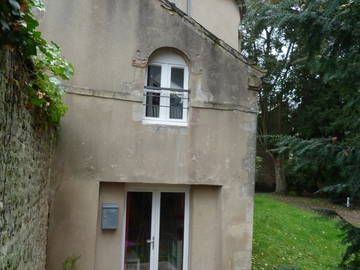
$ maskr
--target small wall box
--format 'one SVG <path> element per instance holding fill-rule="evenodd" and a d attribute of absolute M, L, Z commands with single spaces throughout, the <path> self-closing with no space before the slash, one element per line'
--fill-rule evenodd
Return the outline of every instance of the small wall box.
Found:
<path fill-rule="evenodd" d="M 117 204 L 113 203 L 103 203 L 102 206 L 102 225 L 101 225 L 103 230 L 115 230 L 119 227 L 118 226 L 119 206 Z"/>

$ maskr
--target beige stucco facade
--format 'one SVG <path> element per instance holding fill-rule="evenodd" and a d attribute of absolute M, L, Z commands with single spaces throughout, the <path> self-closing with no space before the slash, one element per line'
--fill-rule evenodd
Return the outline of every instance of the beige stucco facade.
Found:
<path fill-rule="evenodd" d="M 220 13 L 229 11 L 229 17 L 217 23 L 205 14 L 214 10 L 193 1 L 192 13 L 198 17 L 196 21 L 172 6 L 167 1 L 151 0 L 77 0 L 48 1 L 46 16 L 42 17 L 42 29 L 47 37 L 60 45 L 65 55 L 75 66 L 76 76 L 66 85 L 67 91 L 64 101 L 69 107 L 60 129 L 53 179 L 53 196 L 48 237 L 48 255 L 47 266 L 49 270 L 60 270 L 64 261 L 70 256 L 81 256 L 77 264 L 79 270 L 123 270 L 124 221 L 127 187 L 131 184 L 162 186 L 186 186 L 190 191 L 189 246 L 189 270 L 250 270 L 251 261 L 255 146 L 257 106 L 256 98 L 260 80 L 261 72 L 251 65 L 235 50 L 239 18 L 238 7 L 231 1 L 213 1 Z M 160 49 L 171 51 L 182 56 L 188 62 L 190 96 L 187 126 L 149 125 L 142 123 L 144 115 L 144 84 L 147 62 L 150 56 Z M 105 201 L 119 204 L 119 229 L 111 231 L 102 230 L 100 225 L 101 205 Z M 208 31 L 201 24 L 218 33 L 218 38 Z"/>
<path fill-rule="evenodd" d="M 194 19 L 219 38 L 223 40 L 232 47 L 236 49 L 238 48 L 238 29 L 240 22 L 240 13 L 239 6 L 241 1 L 237 0 L 172 0 L 171 2 L 175 3 L 180 9 L 189 14 Z"/>

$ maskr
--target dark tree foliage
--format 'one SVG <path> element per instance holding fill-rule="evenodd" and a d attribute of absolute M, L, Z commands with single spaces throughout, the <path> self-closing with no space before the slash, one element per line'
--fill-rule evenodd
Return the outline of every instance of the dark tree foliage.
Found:
<path fill-rule="evenodd" d="M 353 146 L 360 146 L 360 19 L 360 1 L 331 0 L 327 1 L 314 0 L 310 1 L 300 1 L 288 0 L 278 1 L 254 0 L 248 3 L 249 7 L 243 23 L 242 31 L 243 35 L 243 53 L 268 70 L 267 78 L 260 93 L 259 140 L 259 146 L 264 145 L 267 150 L 272 147 L 261 137 L 268 135 L 291 135 L 306 139 L 326 137 L 336 137 L 338 141 Z M 312 163 L 300 170 L 296 169 L 296 162 L 290 159 L 287 172 L 289 187 L 295 186 L 297 191 L 302 188 L 310 192 L 329 182 L 329 174 L 337 179 L 338 169 L 330 164 L 318 167 Z"/>
<path fill-rule="evenodd" d="M 360 191 L 360 0 L 252 0 L 247 2 L 247 13 L 242 27 L 243 53 L 268 70 L 268 75 L 260 96 L 260 106 L 261 110 L 259 122 L 263 127 L 259 126 L 260 135 L 278 135 L 269 140 L 267 136 L 263 137 L 262 141 L 271 142 L 277 148 L 274 152 L 280 154 L 286 153 L 289 158 L 287 168 L 290 187 L 301 191 L 305 189 L 326 192 L 334 199 L 349 197 L 354 198 Z M 350 225 L 343 227 L 346 236 L 344 240 L 349 245 L 341 265 L 342 269 L 360 269 L 360 231 Z M 286 129 L 275 130 L 269 116 L 279 104 L 285 104 L 288 111 L 278 119 L 286 119 Z"/>
<path fill-rule="evenodd" d="M 347 222 L 342 222 L 344 223 L 341 223 L 340 227 L 344 233 L 343 243 L 348 246 L 347 247 L 347 248 L 340 266 L 342 269 L 351 270 L 356 270 L 360 269 L 360 228 L 358 228 Z"/>
<path fill-rule="evenodd" d="M 258 120 L 258 148 L 262 155 L 268 155 L 274 166 L 276 187 L 276 192 L 281 193 L 286 192 L 287 188 L 284 172 L 284 157 L 275 153 L 270 151 L 273 147 L 272 141 L 265 139 L 265 136 L 276 134 L 287 134 L 289 131 L 289 120 L 291 96 L 292 89 L 287 86 L 289 77 L 291 73 L 290 66 L 291 58 L 294 48 L 294 44 L 288 42 L 284 37 L 282 32 L 278 30 L 275 26 L 269 25 L 265 27 L 258 27 L 250 12 L 244 18 L 241 29 L 242 37 L 242 52 L 256 64 L 267 70 L 266 76 L 259 94 L 259 102 L 260 112 Z"/>
<path fill-rule="evenodd" d="M 289 161 L 294 172 L 306 172 L 302 175 L 311 176 L 320 182 L 316 183 L 320 192 L 325 192 L 331 194 L 333 198 L 341 198 L 350 197 L 352 200 L 360 190 L 360 183 L 359 179 L 360 173 L 360 147 L 339 143 L 336 138 L 326 139 L 319 138 L 307 140 L 292 136 L 285 136 L 281 137 L 275 137 L 277 140 L 277 148 L 273 150 L 280 153 L 289 152 Z M 323 174 L 317 177 L 313 174 Z"/>
<path fill-rule="evenodd" d="M 253 0 L 248 2 L 247 13 L 243 22 L 243 53 L 268 70 L 268 76 L 263 88 L 262 94 L 266 100 L 265 104 L 272 108 L 277 104 L 279 99 L 290 109 L 290 113 L 281 118 L 287 120 L 287 128 L 275 134 L 291 134 L 306 138 L 336 136 L 341 140 L 346 140 L 355 144 L 359 137 L 360 87 L 360 1 L 341 0 L 330 0 L 326 1 L 316 0 L 285 0 L 281 1 Z"/>

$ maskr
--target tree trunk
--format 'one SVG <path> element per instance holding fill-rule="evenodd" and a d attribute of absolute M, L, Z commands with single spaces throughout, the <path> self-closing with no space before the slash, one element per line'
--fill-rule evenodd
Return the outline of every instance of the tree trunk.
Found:
<path fill-rule="evenodd" d="M 287 191 L 287 185 L 284 171 L 283 160 L 279 155 L 278 157 L 274 157 L 274 161 L 275 177 L 275 184 L 276 182 L 275 192 L 281 194 L 285 194 Z"/>

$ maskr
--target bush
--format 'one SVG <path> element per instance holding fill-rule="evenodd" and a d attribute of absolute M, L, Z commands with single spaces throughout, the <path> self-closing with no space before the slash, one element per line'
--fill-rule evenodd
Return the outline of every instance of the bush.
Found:
<path fill-rule="evenodd" d="M 51 124 L 58 125 L 67 108 L 62 102 L 62 98 L 64 91 L 61 86 L 61 80 L 68 80 L 74 73 L 73 66 L 61 57 L 61 52 L 59 46 L 52 42 L 47 42 L 38 30 L 39 23 L 33 13 L 34 9 L 43 10 L 44 6 L 42 0 L 9 0 L 7 1 L 0 1 L 0 50 L 7 50 L 14 51 L 21 56 L 24 67 L 30 75 L 26 81 L 18 81 L 14 78 L 10 78 L 17 86 L 28 90 L 29 96 L 29 103 L 25 105 L 29 109 L 33 108 L 43 112 L 46 117 L 45 125 Z"/>
<path fill-rule="evenodd" d="M 334 202 L 340 203 L 344 203 L 347 196 L 352 201 L 360 190 L 360 181 L 358 181 L 360 173 L 360 147 L 337 142 L 337 138 L 319 139 L 313 139 L 305 140 L 297 137 L 286 136 L 277 138 L 276 149 L 272 150 L 280 154 L 289 153 L 289 158 L 287 170 L 291 175 L 292 179 L 291 183 L 295 191 L 303 189 L 304 191 L 315 186 L 320 192 L 327 193 Z"/>

